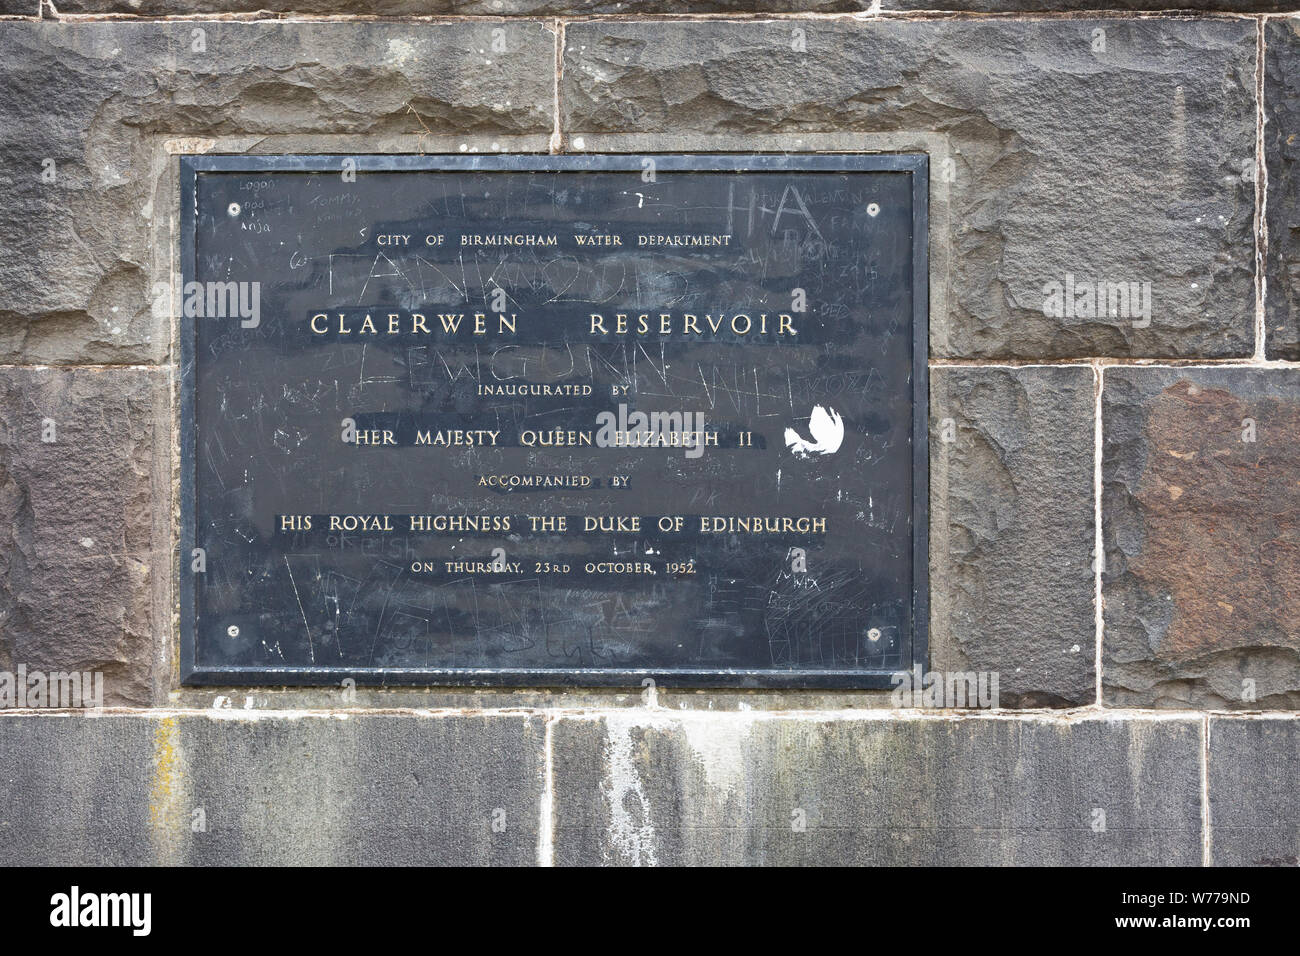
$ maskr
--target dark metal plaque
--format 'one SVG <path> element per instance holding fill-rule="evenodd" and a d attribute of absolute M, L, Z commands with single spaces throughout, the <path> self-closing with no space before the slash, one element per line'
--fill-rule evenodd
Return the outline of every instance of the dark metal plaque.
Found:
<path fill-rule="evenodd" d="M 182 287 L 177 290 L 182 358 L 181 665 L 186 684 L 392 683 L 634 686 L 648 676 L 668 686 L 890 687 L 890 674 L 925 663 L 927 623 L 927 164 L 923 155 L 666 156 L 198 157 L 181 159 Z"/>

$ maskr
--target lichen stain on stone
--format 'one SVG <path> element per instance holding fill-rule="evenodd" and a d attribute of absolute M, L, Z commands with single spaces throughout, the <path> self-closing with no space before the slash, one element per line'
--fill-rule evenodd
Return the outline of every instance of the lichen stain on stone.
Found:
<path fill-rule="evenodd" d="M 1158 650 L 1161 658 L 1182 657 L 1260 645 L 1300 649 L 1300 627 L 1294 595 L 1300 593 L 1300 542 L 1295 531 L 1300 504 L 1292 477 L 1300 471 L 1300 448 L 1293 439 L 1300 431 L 1300 405 L 1268 398 L 1246 401 L 1221 388 L 1204 388 L 1184 380 L 1166 388 L 1154 402 L 1145 426 L 1150 451 L 1136 494 L 1144 517 L 1146 546 L 1128 568 L 1153 593 L 1167 597 L 1172 605 L 1172 619 Z M 1246 419 L 1255 421 L 1255 442 L 1245 441 Z"/>
<path fill-rule="evenodd" d="M 184 792 L 187 788 L 184 776 L 184 762 L 181 748 L 178 721 L 174 716 L 160 719 L 154 735 L 153 773 L 150 794 L 149 819 L 157 858 L 160 863 L 176 862 L 180 836 L 186 832 Z"/>

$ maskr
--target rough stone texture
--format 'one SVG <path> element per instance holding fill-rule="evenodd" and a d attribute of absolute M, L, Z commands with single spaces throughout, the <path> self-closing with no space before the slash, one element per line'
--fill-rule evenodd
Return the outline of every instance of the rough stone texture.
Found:
<path fill-rule="evenodd" d="M 150 227 L 155 216 L 167 223 L 175 201 L 155 183 L 169 165 L 160 149 L 167 138 L 245 136 L 250 150 L 265 136 L 335 135 L 334 152 L 456 148 L 446 138 L 473 133 L 486 138 L 548 137 L 553 124 L 554 34 L 540 23 L 274 23 L 0 23 L 0 128 L 6 132 L 0 144 L 0 259 L 7 264 L 0 290 L 0 362 L 156 361 L 168 354 L 169 334 L 166 301 L 154 308 L 152 283 L 169 277 L 169 233 L 155 243 Z M 492 53 L 493 30 L 504 30 L 505 53 Z M 54 161 L 55 183 L 41 180 L 47 158 Z M 206 52 L 193 52 L 195 30 L 202 30 Z"/>
<path fill-rule="evenodd" d="M 107 716 L 96 718 L 0 715 L 0 745 L 6 758 L 0 776 L 0 859 L 5 865 L 256 864 L 303 865 L 487 864 L 518 865 L 536 861 L 543 766 L 541 721 L 524 716 L 398 715 L 336 717 Z M 504 821 L 504 828 L 494 832 L 493 818 Z"/>
<path fill-rule="evenodd" d="M 107 13 L 150 16 L 266 12 L 323 15 L 425 16 L 432 15 L 483 16 L 531 15 L 536 16 L 581 16 L 601 14 L 626 14 L 813 13 L 869 11 L 871 0 L 63 0 L 56 5 L 63 14 Z M 1200 10 L 1234 12 L 1275 12 L 1297 8 L 1292 0 L 1051 0 L 1045 3 L 1041 0 L 882 0 L 882 11 L 917 11 L 922 10 L 982 12 L 1111 11 Z"/>
<path fill-rule="evenodd" d="M 882 0 L 882 9 L 886 11 L 898 10 L 905 11 L 933 10 L 971 12 L 994 12 L 1027 13 L 1087 11 L 1168 11 L 1183 10 L 1246 13 L 1268 13 L 1296 9 L 1295 0 Z"/>
<path fill-rule="evenodd" d="M 549 851 L 559 863 L 1199 863 L 1201 721 L 1192 716 L 850 714 L 881 695 L 662 693 L 674 711 L 640 709 L 641 694 L 547 691 L 363 691 L 346 717 L 257 712 L 262 707 L 336 708 L 332 690 L 207 690 L 174 695 L 202 707 L 229 695 L 237 711 L 86 716 L 0 714 L 0 862 L 83 864 L 531 863 Z M 835 136 L 845 149 L 933 147 L 934 281 L 944 290 L 931 324 L 937 358 L 1212 357 L 1248 355 L 1253 347 L 1253 255 L 1256 22 L 1230 19 L 860 20 L 569 22 L 561 99 L 570 149 L 731 148 L 769 136 Z M 614 0 L 55 0 L 62 13 L 472 15 L 461 23 L 0 22 L 0 262 L 0 363 L 157 363 L 171 358 L 169 322 L 151 287 L 172 268 L 174 194 L 165 140 L 190 139 L 189 149 L 361 152 L 478 149 L 545 150 L 553 126 L 554 24 L 494 18 L 631 12 Z M 1300 550 L 1295 491 L 1300 468 L 1300 369 L 1106 368 L 1104 701 L 1108 706 L 1294 708 L 1300 703 Z M 0 381 L 0 667 L 104 671 L 109 704 L 149 705 L 167 698 L 172 607 L 167 370 L 4 368 Z M 1003 706 L 1062 706 L 1093 701 L 1093 371 L 1087 368 L 937 368 L 932 371 L 932 668 L 998 671 Z M 1211 717 L 1209 803 L 1214 863 L 1294 865 L 1300 854 L 1300 803 L 1287 785 L 1300 771 L 1300 720 Z M 1267 22 L 1265 154 L 1269 172 L 1266 324 L 1270 357 L 1300 358 L 1300 87 L 1296 20 Z M 1153 282 L 1153 320 L 1048 318 L 1041 311 L 1046 283 L 1075 279 Z M 841 12 L 867 8 L 865 0 L 648 0 L 636 13 Z M 884 9 L 1031 10 L 1031 0 L 885 0 Z M 1054 9 L 1159 9 L 1163 0 L 1058 0 Z M 542 711 L 558 706 L 593 710 L 555 718 L 549 782 Z M 1217 0 L 1217 11 L 1283 9 L 1290 0 Z M 0 0 L 0 16 L 34 16 L 36 0 Z M 365 714 L 393 706 L 455 707 L 463 712 Z M 40 442 L 42 419 L 56 422 L 57 442 Z M 1242 419 L 1255 420 L 1256 442 L 1242 442 Z"/>
<path fill-rule="evenodd" d="M 168 628 L 169 612 L 154 612 L 154 585 L 171 577 L 170 549 L 164 536 L 155 532 L 155 515 L 167 515 L 168 493 L 155 485 L 153 470 L 167 459 L 166 426 L 158 419 L 167 409 L 164 374 L 141 369 L 65 370 L 0 368 L 0 614 L 0 667 L 103 672 L 106 704 L 146 704 L 151 701 L 155 639 Z M 47 419 L 53 425 L 52 442 L 43 441 Z"/>
<path fill-rule="evenodd" d="M 0 714 L 0 815 L 0 860 L 7 866 L 59 865 L 114 866 L 149 864 L 151 858 L 149 795 L 156 720 L 118 717 L 27 716 Z"/>
<path fill-rule="evenodd" d="M 111 13 L 155 16 L 193 14 L 267 12 L 324 15 L 415 16 L 447 15 L 466 16 L 532 15 L 537 16 L 580 16 L 600 14 L 706 14 L 729 13 L 850 12 L 870 9 L 871 0 L 64 0 L 57 5 L 61 13 Z"/>
<path fill-rule="evenodd" d="M 1289 369 L 1173 369 L 1111 368 L 1104 373 L 1104 463 L 1103 526 L 1107 551 L 1104 581 L 1103 695 L 1106 703 L 1124 706 L 1185 706 L 1246 709 L 1300 707 L 1300 499 L 1296 492 L 1300 463 L 1300 371 Z M 1255 701 L 1246 699 L 1250 681 L 1254 681 Z"/>
<path fill-rule="evenodd" d="M 179 731 L 189 796 L 206 810 L 208 832 L 189 839 L 186 863 L 269 865 L 524 865 L 537 860 L 539 810 L 544 770 L 542 721 L 519 716 L 480 715 L 374 716 L 290 720 L 214 721 L 203 716 L 180 719 Z M 190 808 L 183 805 L 181 839 L 186 840 Z M 494 815 L 505 828 L 494 833 Z"/>
<path fill-rule="evenodd" d="M 931 243 L 950 243 L 950 274 L 932 277 L 949 285 L 949 310 L 931 317 L 931 354 L 944 357 L 1243 356 L 1253 349 L 1253 183 L 1248 176 L 1255 154 L 1255 23 L 1243 20 L 859 21 L 658 23 L 584 22 L 566 28 L 562 105 L 569 144 L 606 149 L 612 133 L 689 133 L 696 148 L 707 149 L 714 133 L 930 131 L 947 137 L 955 165 L 931 169 L 937 191 L 948 187 L 951 205 L 950 235 L 932 234 Z M 1144 329 L 1142 317 L 1050 318 L 1043 313 L 1048 283 L 1066 283 L 1068 274 L 1081 281 L 1152 282 L 1152 318 Z M 1106 30 L 1106 53 L 1092 52 L 1095 29 Z M 804 31 L 807 53 L 792 51 L 795 28 Z"/>
<path fill-rule="evenodd" d="M 1212 860 L 1215 865 L 1294 866 L 1300 863 L 1300 795 L 1293 783 L 1300 775 L 1300 721 L 1284 719 L 1210 719 L 1209 756 L 1209 802 L 1212 838 Z"/>
<path fill-rule="evenodd" d="M 1193 864 L 1200 863 L 1200 725 L 1194 720 L 1082 720 L 1072 723 L 1006 719 L 768 719 L 742 714 L 648 715 L 562 720 L 554 728 L 556 863 L 926 865 Z M 1099 810 L 1104 812 L 1104 832 L 1094 832 Z M 801 811 L 806 830 L 796 831 Z"/>
<path fill-rule="evenodd" d="M 976 368 L 938 367 L 931 370 L 931 668 L 940 671 L 997 671 L 1002 706 L 1068 706 L 1095 702 L 1094 467 L 1095 382 L 1090 367 Z"/>
<path fill-rule="evenodd" d="M 1267 354 L 1271 358 L 1300 359 L 1300 20 L 1269 20 L 1265 26 L 1265 69 L 1264 100 L 1266 115 L 1264 138 L 1267 185 L 1266 207 L 1267 253 L 1265 313 Z"/>

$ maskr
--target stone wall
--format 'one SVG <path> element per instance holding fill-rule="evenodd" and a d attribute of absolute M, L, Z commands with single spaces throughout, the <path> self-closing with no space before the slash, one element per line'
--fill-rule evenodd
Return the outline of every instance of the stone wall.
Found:
<path fill-rule="evenodd" d="M 1300 850 L 1300 388 L 1300 24 L 1294 0 L 778 0 L 0 0 L 0 668 L 91 670 L 106 675 L 105 712 L 13 710 L 0 713 L 0 858 L 6 862 L 939 863 L 1295 864 Z M 921 150 L 931 155 L 931 667 L 998 672 L 1002 705 L 994 711 L 899 709 L 882 693 L 496 690 L 186 690 L 176 681 L 176 352 L 168 296 L 178 240 L 177 156 L 182 153 L 623 152 Z M 1150 282 L 1149 314 L 1048 314 L 1044 291 L 1051 282 Z"/>

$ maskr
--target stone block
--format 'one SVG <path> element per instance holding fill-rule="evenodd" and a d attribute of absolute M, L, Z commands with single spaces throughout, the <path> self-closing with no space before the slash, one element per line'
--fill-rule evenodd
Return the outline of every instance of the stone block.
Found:
<path fill-rule="evenodd" d="M 554 728 L 555 804 L 555 861 L 560 864 L 764 865 L 1196 865 L 1201 861 L 1200 721 L 1173 719 L 1048 721 L 994 718 L 888 720 L 803 716 L 772 718 L 749 714 L 640 714 L 560 720 Z"/>
<path fill-rule="evenodd" d="M 949 222 L 932 227 L 931 257 L 950 264 L 931 281 L 943 284 L 947 306 L 931 316 L 931 355 L 950 358 L 1219 357 L 1250 355 L 1254 346 L 1254 219 L 1256 23 L 1231 19 L 885 20 L 582 22 L 566 26 L 561 104 L 567 144 L 574 149 L 749 149 L 766 134 L 834 134 L 840 150 L 869 149 L 883 136 L 910 134 L 946 143 L 946 155 L 932 154 L 932 205 L 944 200 Z"/>
<path fill-rule="evenodd" d="M 1103 526 L 1106 548 L 1104 581 L 1103 694 L 1105 703 L 1122 706 L 1242 708 L 1295 708 L 1300 702 L 1300 529 L 1296 488 L 1300 457 L 1295 438 L 1300 429 L 1300 370 L 1273 368 L 1109 368 L 1103 374 Z"/>

